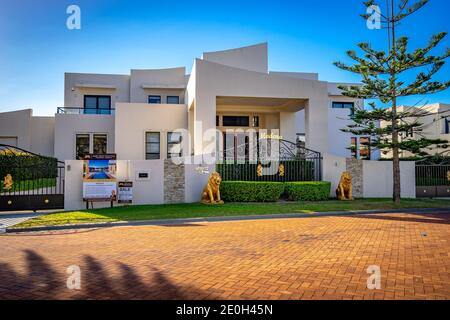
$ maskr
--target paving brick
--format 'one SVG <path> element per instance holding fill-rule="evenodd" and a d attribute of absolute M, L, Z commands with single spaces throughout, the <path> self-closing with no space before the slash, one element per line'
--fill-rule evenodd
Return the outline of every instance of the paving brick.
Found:
<path fill-rule="evenodd" d="M 72 231 L 0 236 L 1 253 L 0 260 L 0 299 L 308 299 L 450 299 L 450 215 L 446 214 L 368 214 L 368 215 L 312 218 L 225 222 L 196 224 L 195 228 L 188 225 L 171 226 L 120 227 L 85 231 Z M 66 287 L 67 267 L 77 264 L 81 270 L 81 290 L 71 290 Z M 381 290 L 367 290 L 367 267 L 377 264 L 381 269 Z M 428 237 L 421 236 L 426 231 Z"/>

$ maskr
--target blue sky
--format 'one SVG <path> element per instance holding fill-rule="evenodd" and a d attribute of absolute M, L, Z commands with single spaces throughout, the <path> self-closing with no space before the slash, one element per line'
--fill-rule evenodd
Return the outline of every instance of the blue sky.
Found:
<path fill-rule="evenodd" d="M 321 1 L 300 0 L 292 1 L 273 0 L 269 1 L 205 1 L 201 0 L 191 1 L 76 0 L 0 0 L 0 112 L 33 107 L 35 115 L 50 115 L 56 113 L 56 108 L 63 105 L 63 86 L 64 72 L 119 73 L 127 74 L 131 68 L 159 68 L 185 66 L 190 70 L 195 57 L 200 57 L 203 51 L 220 50 L 263 42 L 269 42 L 269 66 L 271 70 L 283 71 L 318 72 L 321 80 L 350 82 L 359 80 L 358 76 L 338 69 L 332 65 L 333 60 L 345 60 L 345 51 L 354 48 L 357 42 L 368 41 L 378 48 L 385 48 L 385 31 L 367 29 L 364 20 L 358 16 L 365 11 L 361 0 Z M 450 4 L 448 0 L 432 0 L 425 8 L 406 20 L 399 30 L 399 35 L 408 35 L 412 48 L 425 45 L 432 34 L 441 31 L 449 31 L 449 15 Z M 66 25 L 66 9 L 72 3 L 81 7 L 81 30 L 67 30 Z M 424 98 L 423 102 L 437 102 L 450 103 L 450 90 Z M 436 79 L 443 80 L 450 78 L 450 58 Z M 443 52 L 450 42 L 450 36 L 441 44 L 439 52 Z M 419 98 L 413 98 L 401 102 L 414 104 Z"/>

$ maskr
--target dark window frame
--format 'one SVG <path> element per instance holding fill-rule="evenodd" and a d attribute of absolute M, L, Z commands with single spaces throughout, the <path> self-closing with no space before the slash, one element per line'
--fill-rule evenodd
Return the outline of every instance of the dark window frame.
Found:
<path fill-rule="evenodd" d="M 148 160 L 159 160 L 161 157 L 161 133 L 157 131 L 149 131 L 145 132 L 145 159 Z M 158 142 L 152 142 L 148 141 L 147 136 L 148 133 L 153 134 L 158 134 Z M 154 144 L 158 145 L 158 153 L 154 152 L 148 152 L 147 146 Z M 157 157 L 152 157 L 151 155 L 157 155 Z"/>
<path fill-rule="evenodd" d="M 148 103 L 151 104 L 161 104 L 162 100 L 161 99 L 161 95 L 149 95 L 148 98 Z M 159 102 L 153 102 L 149 101 L 153 98 L 155 98 L 159 99 Z"/>
<path fill-rule="evenodd" d="M 111 95 L 84 95 L 83 98 L 83 108 L 86 114 L 86 109 L 87 110 L 94 110 L 97 112 L 93 113 L 87 113 L 88 114 L 111 114 L 111 109 L 112 111 L 111 104 Z M 86 105 L 86 99 L 88 98 L 95 98 L 96 100 L 96 107 L 94 108 L 87 108 Z M 109 107 L 107 108 L 100 108 L 99 99 L 102 98 L 108 98 L 109 102 Z M 107 112 L 99 112 L 105 110 L 109 111 Z"/>
<path fill-rule="evenodd" d="M 108 134 L 102 133 L 93 133 L 92 136 L 92 141 L 93 153 L 96 154 L 107 154 L 108 146 Z M 105 151 L 104 153 L 96 152 L 95 147 L 96 149 L 95 141 L 96 137 L 98 137 L 101 136 L 105 138 Z"/>
<path fill-rule="evenodd" d="M 333 101 L 332 104 L 332 108 L 337 109 L 354 109 L 355 105 L 355 103 L 353 102 L 347 102 Z"/>
<path fill-rule="evenodd" d="M 172 157 L 172 153 L 169 152 L 169 146 L 172 145 L 180 145 L 180 151 L 178 155 L 180 158 L 182 155 L 182 142 L 183 138 L 181 132 L 167 132 L 167 159 L 173 158 Z M 180 138 L 178 142 L 170 142 L 169 136 L 175 133 L 180 135 Z"/>
<path fill-rule="evenodd" d="M 250 116 L 222 116 L 222 126 L 225 127 L 250 127 Z M 233 119 L 237 121 L 234 123 L 227 122 Z M 243 120 L 245 119 L 247 121 L 242 122 L 239 120 Z"/>
<path fill-rule="evenodd" d="M 450 134 L 450 118 L 445 118 L 445 134 Z"/>
<path fill-rule="evenodd" d="M 168 104 L 180 104 L 180 97 L 178 96 L 168 95 L 166 98 L 167 105 Z M 169 102 L 170 97 L 171 98 L 176 98 L 176 103 L 172 102 Z"/>
<path fill-rule="evenodd" d="M 81 160 L 85 158 L 84 157 L 85 155 L 90 153 L 91 141 L 91 137 L 89 133 L 77 133 L 75 136 L 75 157 L 77 160 Z M 78 149 L 79 149 L 78 138 L 84 136 L 83 138 L 86 138 L 87 136 L 87 152 L 82 154 L 80 153 Z"/>

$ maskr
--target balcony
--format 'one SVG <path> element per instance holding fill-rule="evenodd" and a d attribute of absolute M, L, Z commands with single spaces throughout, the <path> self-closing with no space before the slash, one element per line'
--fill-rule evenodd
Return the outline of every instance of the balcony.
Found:
<path fill-rule="evenodd" d="M 115 111 L 115 109 L 114 108 L 108 109 L 88 108 L 78 107 L 58 107 L 57 110 L 57 114 L 67 114 L 88 115 L 114 115 Z"/>

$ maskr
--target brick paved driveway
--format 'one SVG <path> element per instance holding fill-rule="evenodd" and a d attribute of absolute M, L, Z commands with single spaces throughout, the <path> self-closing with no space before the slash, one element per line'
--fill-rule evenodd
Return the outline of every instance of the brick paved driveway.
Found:
<path fill-rule="evenodd" d="M 72 298 L 123 299 L 361 299 L 450 299 L 450 214 L 378 214 L 374 215 L 212 223 L 171 226 L 121 227 L 69 233 L 0 236 L 0 298 L 25 299 Z M 66 288 L 66 268 L 71 265 L 80 265 L 82 290 L 72 291 Z M 368 290 L 365 285 L 368 277 L 366 270 L 369 265 L 380 265 L 382 290 Z"/>

